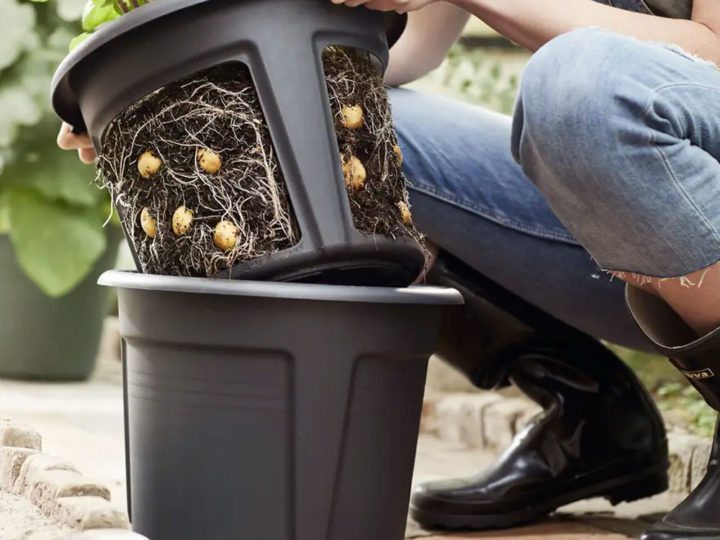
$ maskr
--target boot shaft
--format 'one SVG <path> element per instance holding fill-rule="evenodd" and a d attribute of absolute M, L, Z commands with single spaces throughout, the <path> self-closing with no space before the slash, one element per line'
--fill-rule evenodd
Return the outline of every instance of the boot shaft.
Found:
<path fill-rule="evenodd" d="M 709 405 L 716 411 L 720 411 L 720 328 L 700 338 L 663 299 L 657 296 L 634 287 L 628 286 L 626 290 L 626 300 L 631 313 L 641 329 L 661 353 L 667 356 L 672 363 L 700 393 Z"/>
<path fill-rule="evenodd" d="M 434 283 L 457 288 L 464 296 L 465 306 L 446 312 L 438 354 L 465 374 L 476 386 L 485 389 L 514 384 L 543 408 L 558 432 L 574 433 L 584 424 L 590 423 L 586 443 L 591 452 L 595 439 L 599 448 L 607 448 L 602 439 L 616 441 L 619 448 L 628 449 L 647 446 L 649 441 L 665 442 L 665 429 L 656 406 L 633 372 L 602 343 L 553 317 L 499 286 L 452 257 L 442 253 L 429 277 Z"/>
<path fill-rule="evenodd" d="M 442 252 L 428 276 L 429 283 L 456 288 L 461 292 L 465 300 L 464 306 L 445 311 L 437 353 L 445 360 L 466 375 L 477 387 L 487 390 L 508 386 L 510 374 L 515 358 L 536 352 L 553 356 L 574 349 L 572 364 L 582 360 L 601 345 L 591 337 L 557 319 L 485 277 L 446 252 Z M 594 368 L 595 373 L 603 370 Z"/>

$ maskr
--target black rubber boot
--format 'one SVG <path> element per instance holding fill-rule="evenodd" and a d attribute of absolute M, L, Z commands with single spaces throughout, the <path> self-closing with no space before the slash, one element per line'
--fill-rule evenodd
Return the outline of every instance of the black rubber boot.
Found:
<path fill-rule="evenodd" d="M 411 516 L 426 528 L 476 529 L 504 528 L 536 520 L 571 502 L 597 496 L 607 497 L 612 503 L 636 500 L 664 491 L 667 487 L 667 443 L 663 423 L 654 404 L 633 373 L 601 343 L 553 318 L 482 277 L 455 259 L 443 254 L 431 275 L 433 282 L 461 289 L 467 303 L 464 312 L 448 313 L 440 354 L 461 370 L 480 388 L 489 388 L 513 383 L 545 409 L 516 438 L 510 448 L 487 470 L 472 478 L 429 483 L 418 487 L 412 496 Z"/>
<path fill-rule="evenodd" d="M 641 328 L 656 345 L 688 379 L 713 409 L 720 411 L 720 328 L 700 339 L 664 301 L 655 296 L 628 286 L 627 299 L 630 310 Z M 685 501 L 658 523 L 641 536 L 641 540 L 720 540 L 720 424 L 716 428 L 713 447 L 707 473 L 703 480 Z"/>

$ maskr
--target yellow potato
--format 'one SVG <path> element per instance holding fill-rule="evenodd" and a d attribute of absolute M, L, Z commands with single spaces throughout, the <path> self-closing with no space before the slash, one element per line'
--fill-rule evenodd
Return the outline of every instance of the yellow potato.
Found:
<path fill-rule="evenodd" d="M 348 159 L 343 159 L 343 171 L 346 185 L 357 191 L 363 188 L 366 182 L 367 176 L 366 169 L 360 160 L 356 156 L 352 156 Z"/>
<path fill-rule="evenodd" d="M 147 151 L 142 154 L 138 160 L 138 170 L 141 176 L 145 179 L 149 179 L 158 172 L 163 163 L 161 159 L 156 156 L 152 151 Z"/>
<path fill-rule="evenodd" d="M 142 228 L 147 235 L 151 238 L 155 238 L 157 235 L 157 226 L 156 219 L 151 216 L 150 210 L 147 206 L 142 210 L 140 219 Z"/>
<path fill-rule="evenodd" d="M 194 218 L 194 211 L 188 209 L 183 205 L 178 208 L 174 213 L 172 221 L 173 229 L 176 236 L 180 236 L 187 233 L 190 229 Z"/>
<path fill-rule="evenodd" d="M 396 144 L 393 148 L 393 150 L 397 156 L 399 161 L 399 164 L 402 165 L 403 161 L 403 155 L 401 150 L 399 146 L 397 145 Z"/>
<path fill-rule="evenodd" d="M 352 130 L 361 128 L 364 124 L 364 113 L 362 107 L 358 105 L 347 106 L 349 105 L 343 105 L 341 110 L 342 118 L 342 125 L 347 128 Z"/>
<path fill-rule="evenodd" d="M 235 224 L 229 221 L 222 221 L 217 224 L 213 237 L 214 243 L 220 250 L 229 251 L 233 249 L 238 241 L 240 230 Z"/>
<path fill-rule="evenodd" d="M 408 204 L 403 201 L 397 203 L 397 207 L 399 208 L 401 215 L 402 221 L 406 224 L 412 224 L 412 215 Z"/>
<path fill-rule="evenodd" d="M 207 148 L 204 148 L 197 151 L 197 157 L 199 165 L 207 174 L 216 174 L 222 166 L 222 160 L 219 154 Z"/>

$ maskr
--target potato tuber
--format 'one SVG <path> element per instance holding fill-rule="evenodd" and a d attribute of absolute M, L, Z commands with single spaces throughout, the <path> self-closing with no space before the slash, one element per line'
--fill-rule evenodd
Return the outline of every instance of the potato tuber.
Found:
<path fill-rule="evenodd" d="M 172 221 L 173 229 L 176 236 L 180 236 L 187 233 L 190 229 L 194 216 L 194 211 L 188 209 L 183 205 L 178 208 L 174 213 Z"/>
<path fill-rule="evenodd" d="M 367 175 L 365 168 L 361 161 L 355 156 L 352 156 L 348 159 L 343 158 L 343 171 L 346 185 L 356 191 L 362 189 L 366 183 Z"/>
<path fill-rule="evenodd" d="M 412 215 L 408 204 L 403 201 L 397 203 L 397 206 L 400 210 L 401 216 L 403 223 L 408 224 L 412 224 Z"/>
<path fill-rule="evenodd" d="M 234 248 L 238 240 L 240 230 L 235 224 L 229 221 L 222 221 L 217 224 L 213 237 L 214 243 L 220 250 L 229 251 Z"/>
<path fill-rule="evenodd" d="M 142 211 L 140 216 L 141 226 L 145 233 L 151 238 L 155 238 L 157 235 L 157 226 L 156 219 L 152 216 L 149 208 L 145 207 Z"/>
<path fill-rule="evenodd" d="M 152 151 L 145 151 L 138 160 L 138 170 L 141 176 L 145 179 L 149 179 L 158 172 L 162 164 L 162 160 L 156 156 Z"/>
<path fill-rule="evenodd" d="M 362 107 L 358 105 L 347 106 L 349 105 L 343 105 L 341 110 L 342 118 L 342 126 L 352 130 L 361 128 L 364 124 L 364 113 Z"/>
<path fill-rule="evenodd" d="M 199 165 L 207 174 L 216 174 L 222 166 L 222 160 L 219 154 L 207 148 L 198 150 L 197 155 Z"/>
<path fill-rule="evenodd" d="M 397 156 L 399 161 L 399 164 L 402 165 L 403 163 L 403 154 L 399 146 L 397 145 L 396 144 L 393 148 L 393 150 Z"/>

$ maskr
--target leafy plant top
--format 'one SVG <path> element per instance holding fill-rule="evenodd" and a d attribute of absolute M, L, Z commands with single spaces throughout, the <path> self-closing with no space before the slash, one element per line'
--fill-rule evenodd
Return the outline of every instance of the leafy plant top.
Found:
<path fill-rule="evenodd" d="M 97 28 L 106 23 L 110 22 L 131 11 L 151 2 L 152 0 L 88 0 L 83 13 L 82 22 L 83 33 L 75 37 L 70 43 L 69 49 L 72 50 L 90 36 Z M 31 0 L 37 2 L 47 2 L 50 0 Z"/>

